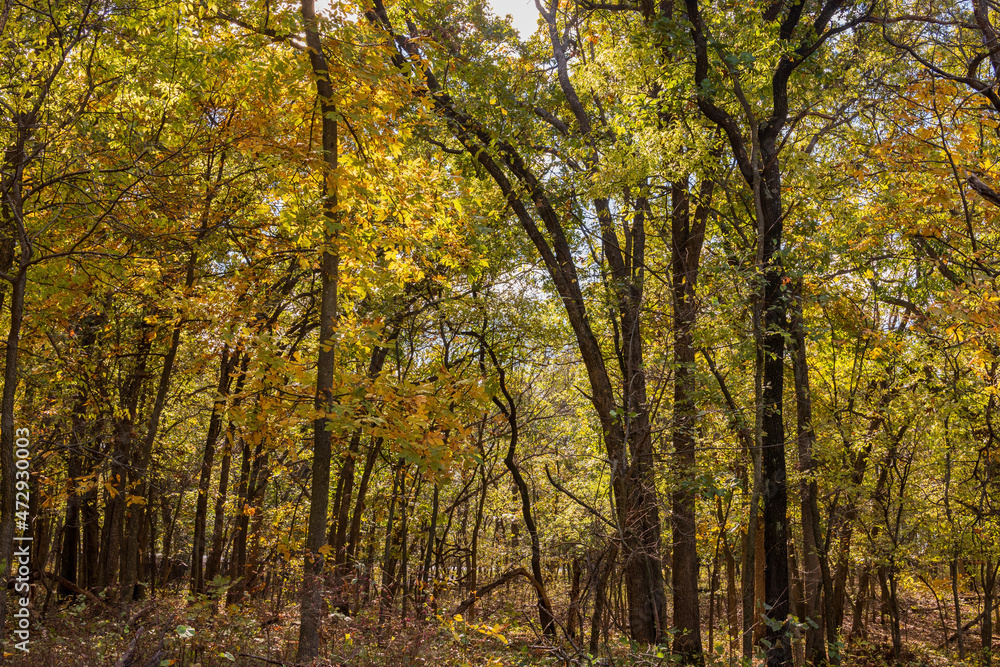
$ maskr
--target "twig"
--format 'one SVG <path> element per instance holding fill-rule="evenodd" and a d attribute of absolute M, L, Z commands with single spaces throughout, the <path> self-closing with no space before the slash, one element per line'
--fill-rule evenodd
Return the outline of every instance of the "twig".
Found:
<path fill-rule="evenodd" d="M 547 465 L 545 467 L 546 475 L 550 483 L 559 491 L 570 497 L 573 500 L 591 512 L 593 515 L 601 520 L 613 529 L 617 530 L 617 525 L 609 520 L 597 510 L 579 498 L 555 480 L 552 476 Z"/>
<path fill-rule="evenodd" d="M 239 656 L 258 660 L 265 663 L 287 667 L 307 667 L 302 663 L 291 663 L 264 657 L 243 653 L 238 653 Z"/>

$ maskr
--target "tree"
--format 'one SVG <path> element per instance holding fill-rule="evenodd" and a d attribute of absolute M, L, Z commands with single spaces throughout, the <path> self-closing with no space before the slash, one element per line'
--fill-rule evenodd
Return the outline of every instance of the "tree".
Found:
<path fill-rule="evenodd" d="M 770 93 L 765 99 L 762 119 L 758 104 L 747 98 L 738 64 L 757 59 L 750 51 L 743 54 L 716 40 L 711 45 L 721 61 L 712 72 L 712 55 L 709 50 L 715 26 L 708 26 L 698 0 L 686 0 L 685 5 L 695 57 L 694 79 L 699 110 L 724 132 L 742 177 L 752 192 L 758 244 L 756 263 L 762 277 L 756 311 L 760 381 L 758 402 L 761 461 L 760 493 L 764 525 L 765 573 L 765 606 L 767 619 L 768 666 L 787 665 L 792 659 L 786 625 L 788 613 L 787 493 L 783 404 L 785 339 L 788 333 L 788 281 L 782 265 L 782 246 L 786 211 L 782 204 L 781 138 L 789 120 L 789 87 L 791 76 L 833 37 L 851 30 L 866 18 L 867 13 L 839 0 L 827 1 L 815 10 L 811 24 L 806 22 L 804 2 L 797 2 L 786 7 L 776 2 L 767 6 L 759 16 L 752 14 L 745 17 L 761 37 L 770 30 L 777 50 L 766 58 L 775 62 L 769 76 Z M 715 91 L 722 85 L 730 87 L 742 110 L 735 116 L 723 107 Z M 738 32 L 729 38 L 738 50 L 742 35 Z M 744 638 L 744 653 L 749 650 Z"/>

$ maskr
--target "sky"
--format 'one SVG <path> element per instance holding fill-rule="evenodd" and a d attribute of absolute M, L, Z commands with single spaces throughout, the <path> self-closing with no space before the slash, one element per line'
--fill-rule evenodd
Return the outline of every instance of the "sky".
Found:
<path fill-rule="evenodd" d="M 535 32 L 537 26 L 538 12 L 533 0 L 488 0 L 495 13 L 500 16 L 511 15 L 514 27 L 520 35 L 521 39 L 526 39 Z"/>
<path fill-rule="evenodd" d="M 510 15 L 512 19 L 512 24 L 522 40 L 528 39 L 537 29 L 538 12 L 533 0 L 486 0 L 495 13 L 500 16 Z M 331 4 L 331 0 L 315 0 L 315 10 L 320 13 L 327 11 Z"/>

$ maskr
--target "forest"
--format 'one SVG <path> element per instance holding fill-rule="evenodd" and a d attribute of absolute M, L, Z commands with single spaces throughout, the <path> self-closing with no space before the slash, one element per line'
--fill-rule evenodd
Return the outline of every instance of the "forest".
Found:
<path fill-rule="evenodd" d="M 521 34 L 485 0 L 0 0 L 0 380 L 0 556 L 7 593 L 0 596 L 0 663 L 30 667 L 400 666 L 777 667 L 992 665 L 1000 624 L 1000 4 L 995 0 L 534 0 L 536 30 Z"/>

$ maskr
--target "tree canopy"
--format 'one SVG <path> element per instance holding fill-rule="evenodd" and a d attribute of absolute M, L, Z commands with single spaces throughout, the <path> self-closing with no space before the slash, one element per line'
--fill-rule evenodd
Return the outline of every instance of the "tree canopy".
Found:
<path fill-rule="evenodd" d="M 4 342 L 0 426 L 0 555 L 9 594 L 0 597 L 2 661 L 13 665 L 768 665 L 992 664 L 1000 560 L 1000 37 L 994 0 L 751 0 L 536 0 L 537 30 L 522 36 L 484 0 L 0 0 L 0 327 Z"/>

